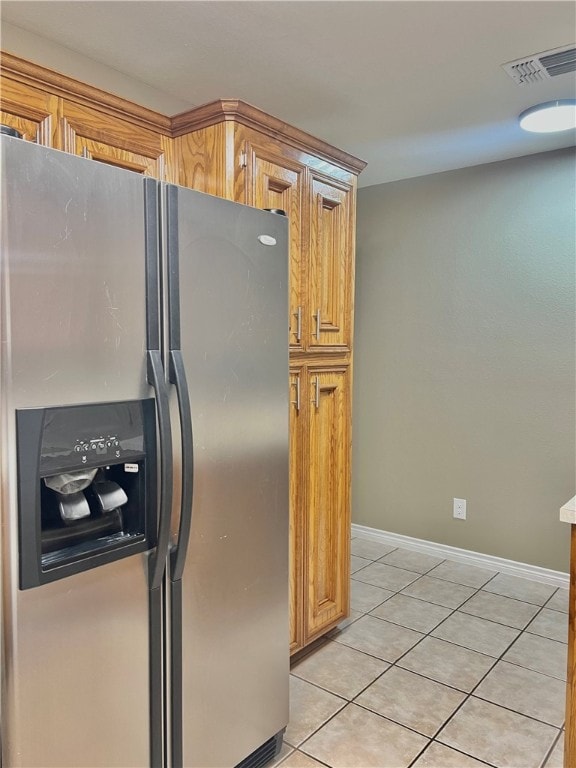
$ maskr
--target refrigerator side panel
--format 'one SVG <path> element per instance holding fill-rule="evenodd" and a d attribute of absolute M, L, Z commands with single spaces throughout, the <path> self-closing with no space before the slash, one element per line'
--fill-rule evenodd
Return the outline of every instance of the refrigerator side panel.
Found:
<path fill-rule="evenodd" d="M 57 768 L 145 766 L 149 764 L 149 667 L 147 559 L 139 554 L 23 591 L 19 587 L 19 561 L 16 432 L 16 409 L 142 399 L 150 395 L 146 382 L 146 351 L 143 195 L 142 180 L 135 174 L 1 136 L 2 170 L 1 357 L 1 488 L 3 657 L 2 662 L 2 763 L 11 768 Z M 38 477 L 29 477 L 29 483 L 42 483 Z"/>
<path fill-rule="evenodd" d="M 236 765 L 283 729 L 288 721 L 288 368 L 285 319 L 287 315 L 287 224 L 286 219 L 188 190 L 178 190 L 181 344 L 191 403 L 194 443 L 194 484 L 190 541 L 182 583 L 182 636 L 183 764 L 188 767 L 207 768 Z"/>

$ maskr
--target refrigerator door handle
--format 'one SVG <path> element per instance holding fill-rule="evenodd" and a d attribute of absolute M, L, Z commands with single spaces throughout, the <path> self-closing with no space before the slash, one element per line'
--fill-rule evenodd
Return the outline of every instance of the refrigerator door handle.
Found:
<path fill-rule="evenodd" d="M 160 328 L 159 261 L 159 193 L 157 181 L 147 177 L 144 181 L 146 291 L 147 319 L 146 335 L 147 339 L 147 380 L 154 390 L 156 401 L 159 436 L 160 499 L 158 515 L 158 525 L 157 544 L 149 559 L 149 588 L 154 591 L 161 585 L 168 553 L 170 533 L 173 482 L 172 443 L 168 391 L 160 348 L 161 341 Z"/>
<path fill-rule="evenodd" d="M 179 273 L 178 187 L 169 184 L 165 186 L 165 213 L 166 235 L 168 311 L 169 381 L 176 386 L 181 433 L 182 486 L 181 491 L 181 508 L 178 538 L 170 556 L 170 578 L 173 583 L 182 578 L 190 535 L 192 512 L 193 478 L 193 440 L 191 410 L 184 363 L 181 348 Z"/>
<path fill-rule="evenodd" d="M 149 350 L 147 355 L 148 369 L 148 380 L 154 389 L 156 400 L 159 431 L 160 493 L 159 520 L 156 550 L 152 552 L 149 562 L 149 586 L 152 591 L 160 586 L 162 581 L 169 544 L 172 500 L 173 471 L 172 462 L 172 445 L 167 388 L 164 379 L 164 371 L 159 350 Z"/>
<path fill-rule="evenodd" d="M 193 452 L 193 434 L 191 412 L 185 369 L 181 350 L 170 350 L 170 380 L 176 387 L 180 419 L 181 435 L 182 476 L 180 521 L 177 542 L 171 553 L 170 559 L 171 563 L 170 577 L 173 582 L 181 580 L 184 568 L 191 529 L 194 469 Z"/>

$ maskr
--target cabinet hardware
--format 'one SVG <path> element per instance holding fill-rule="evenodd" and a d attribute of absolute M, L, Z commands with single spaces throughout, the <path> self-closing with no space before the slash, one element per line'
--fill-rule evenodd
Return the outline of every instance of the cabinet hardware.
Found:
<path fill-rule="evenodd" d="M 241 152 L 240 155 L 239 159 L 240 163 L 240 168 L 246 168 L 247 166 L 247 153 L 245 152 Z"/>
<path fill-rule="evenodd" d="M 296 329 L 295 334 L 297 342 L 301 342 L 302 322 L 302 307 L 298 305 L 296 312 L 292 314 L 296 317 Z"/>
<path fill-rule="evenodd" d="M 315 398 L 311 401 L 315 404 L 315 409 L 318 410 L 320 405 L 320 381 L 319 376 L 316 375 L 314 384 L 315 390 Z"/>
<path fill-rule="evenodd" d="M 316 320 L 316 329 L 315 334 L 314 334 L 317 341 L 320 341 L 321 318 L 321 309 L 319 308 L 318 307 L 317 312 L 314 316 Z"/>
<path fill-rule="evenodd" d="M 291 401 L 291 404 L 295 405 L 296 411 L 298 414 L 300 411 L 300 378 L 298 374 L 294 379 L 294 384 L 296 391 L 296 399 L 293 401 Z"/>
<path fill-rule="evenodd" d="M 82 151 L 82 157 L 88 159 L 90 159 L 89 153 L 87 147 L 85 146 L 83 146 Z"/>

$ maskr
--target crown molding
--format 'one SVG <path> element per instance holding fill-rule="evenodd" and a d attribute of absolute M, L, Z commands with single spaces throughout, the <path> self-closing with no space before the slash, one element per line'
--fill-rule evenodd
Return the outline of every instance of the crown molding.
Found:
<path fill-rule="evenodd" d="M 173 138 L 223 122 L 231 121 L 261 132 L 295 148 L 315 155 L 357 175 L 367 166 L 365 162 L 263 111 L 256 107 L 238 99 L 219 99 L 170 117 L 146 108 L 110 93 L 6 52 L 0 52 L 0 66 L 4 75 L 31 86 L 47 90 L 57 96 L 72 100 L 91 108 L 100 109 L 110 115 Z"/>
<path fill-rule="evenodd" d="M 223 122 L 232 121 L 267 134 L 300 150 L 312 153 L 347 170 L 357 174 L 363 170 L 367 163 L 343 151 L 338 149 L 324 141 L 275 117 L 252 105 L 238 99 L 219 99 L 174 116 L 172 120 L 173 136 L 179 136 Z"/>
<path fill-rule="evenodd" d="M 168 117 L 110 93 L 6 52 L 0 52 L 0 67 L 5 76 L 13 75 L 20 82 L 49 91 L 55 95 L 69 99 L 88 107 L 105 110 L 107 114 L 171 137 L 171 121 Z"/>

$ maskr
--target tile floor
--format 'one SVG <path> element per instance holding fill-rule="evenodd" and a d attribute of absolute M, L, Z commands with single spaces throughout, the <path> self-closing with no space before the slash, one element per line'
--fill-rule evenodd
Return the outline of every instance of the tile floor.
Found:
<path fill-rule="evenodd" d="M 323 643 L 291 668 L 291 717 L 281 755 L 273 765 L 285 768 L 409 768 L 562 768 L 568 596 L 567 590 L 390 546 L 360 537 L 352 539 L 352 616 L 329 634 Z"/>

